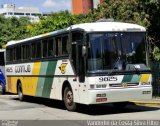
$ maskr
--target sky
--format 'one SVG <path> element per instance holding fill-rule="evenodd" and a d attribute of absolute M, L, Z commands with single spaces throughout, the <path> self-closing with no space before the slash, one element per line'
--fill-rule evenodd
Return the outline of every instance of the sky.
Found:
<path fill-rule="evenodd" d="M 39 8 L 41 12 L 53 12 L 63 10 L 67 10 L 71 11 L 71 0 L 0 0 L 0 5 L 8 3 L 14 4 L 19 7 L 21 6 L 32 7 L 37 7 Z"/>

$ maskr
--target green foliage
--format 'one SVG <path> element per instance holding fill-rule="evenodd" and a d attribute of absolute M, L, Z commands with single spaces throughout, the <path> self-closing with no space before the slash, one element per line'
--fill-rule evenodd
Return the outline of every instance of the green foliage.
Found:
<path fill-rule="evenodd" d="M 6 44 L 7 42 L 11 40 L 15 40 L 22 39 L 28 36 L 26 30 L 27 26 L 26 28 L 26 24 L 30 23 L 29 22 L 29 19 L 25 17 L 17 19 L 16 17 L 8 18 L 3 17 L 5 16 L 0 15 L 0 45 Z"/>
<path fill-rule="evenodd" d="M 145 14 L 145 9 L 143 8 L 140 9 L 139 6 L 139 0 L 106 0 L 106 2 L 101 6 L 94 12 L 96 17 L 99 18 L 112 18 L 116 21 L 132 23 L 135 23 L 143 26 L 148 27 L 150 24 L 148 20 L 149 16 L 146 12 Z"/>
<path fill-rule="evenodd" d="M 45 18 L 42 18 L 40 22 L 31 24 L 31 25 L 27 27 L 27 30 L 30 34 L 32 36 L 41 34 L 53 31 L 65 28 L 73 24 L 73 21 L 74 17 L 67 11 L 63 12 L 61 12 L 53 13 L 49 16 Z"/>
<path fill-rule="evenodd" d="M 146 5 L 146 11 L 149 15 L 149 21 L 151 25 L 148 27 L 148 32 L 151 37 L 154 38 L 154 42 L 155 40 L 154 44 L 156 44 L 159 48 L 160 46 L 160 41 L 159 43 L 160 39 L 160 2 L 147 2 Z"/>
<path fill-rule="evenodd" d="M 155 60 L 160 61 L 160 48 L 159 48 L 155 46 L 153 50 L 153 56 Z"/>

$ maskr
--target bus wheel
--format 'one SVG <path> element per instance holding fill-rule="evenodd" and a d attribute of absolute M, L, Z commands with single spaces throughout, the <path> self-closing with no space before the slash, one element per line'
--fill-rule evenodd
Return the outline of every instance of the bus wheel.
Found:
<path fill-rule="evenodd" d="M 24 100 L 24 96 L 22 91 L 22 87 L 20 83 L 18 86 L 18 92 L 19 100 L 22 101 Z"/>
<path fill-rule="evenodd" d="M 0 94 L 4 94 L 5 92 L 4 91 L 4 87 L 2 82 L 0 82 Z"/>
<path fill-rule="evenodd" d="M 68 87 L 67 86 L 64 90 L 64 95 L 63 100 L 64 98 L 64 103 L 68 111 L 75 111 L 77 106 L 77 105 L 74 101 L 72 89 Z"/>

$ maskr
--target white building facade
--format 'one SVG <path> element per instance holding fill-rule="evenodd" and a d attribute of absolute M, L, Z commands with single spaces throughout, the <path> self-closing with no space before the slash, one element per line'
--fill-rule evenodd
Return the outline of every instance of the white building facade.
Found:
<path fill-rule="evenodd" d="M 13 16 L 18 18 L 26 16 L 29 17 L 29 18 L 31 22 L 39 22 L 40 19 L 39 19 L 38 15 L 42 15 L 41 14 L 38 8 L 34 7 L 16 7 L 16 5 L 14 4 L 4 4 L 0 9 L 0 14 L 3 14 L 6 18 L 10 17 L 14 17 Z"/>

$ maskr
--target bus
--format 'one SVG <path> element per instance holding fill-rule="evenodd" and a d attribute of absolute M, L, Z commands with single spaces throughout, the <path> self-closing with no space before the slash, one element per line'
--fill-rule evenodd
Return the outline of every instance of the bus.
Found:
<path fill-rule="evenodd" d="M 60 100 L 64 101 L 66 109 L 70 111 L 75 111 L 77 107 L 77 104 L 83 104 L 87 105 L 109 103 L 121 106 L 129 101 L 138 100 L 146 100 L 152 98 L 152 77 L 150 68 L 148 66 L 149 62 L 148 45 L 146 39 L 146 29 L 143 27 L 136 24 L 117 22 L 95 22 L 93 23 L 86 23 L 73 25 L 67 28 L 36 36 L 22 40 L 8 42 L 6 46 L 6 71 L 7 91 L 13 93 L 17 93 L 20 100 L 24 100 L 24 96 L 32 96 Z"/>
<path fill-rule="evenodd" d="M 5 49 L 0 49 L 0 94 L 4 94 L 6 90 L 6 86 L 5 75 L 5 53 L 6 55 L 5 51 L 6 53 Z"/>

